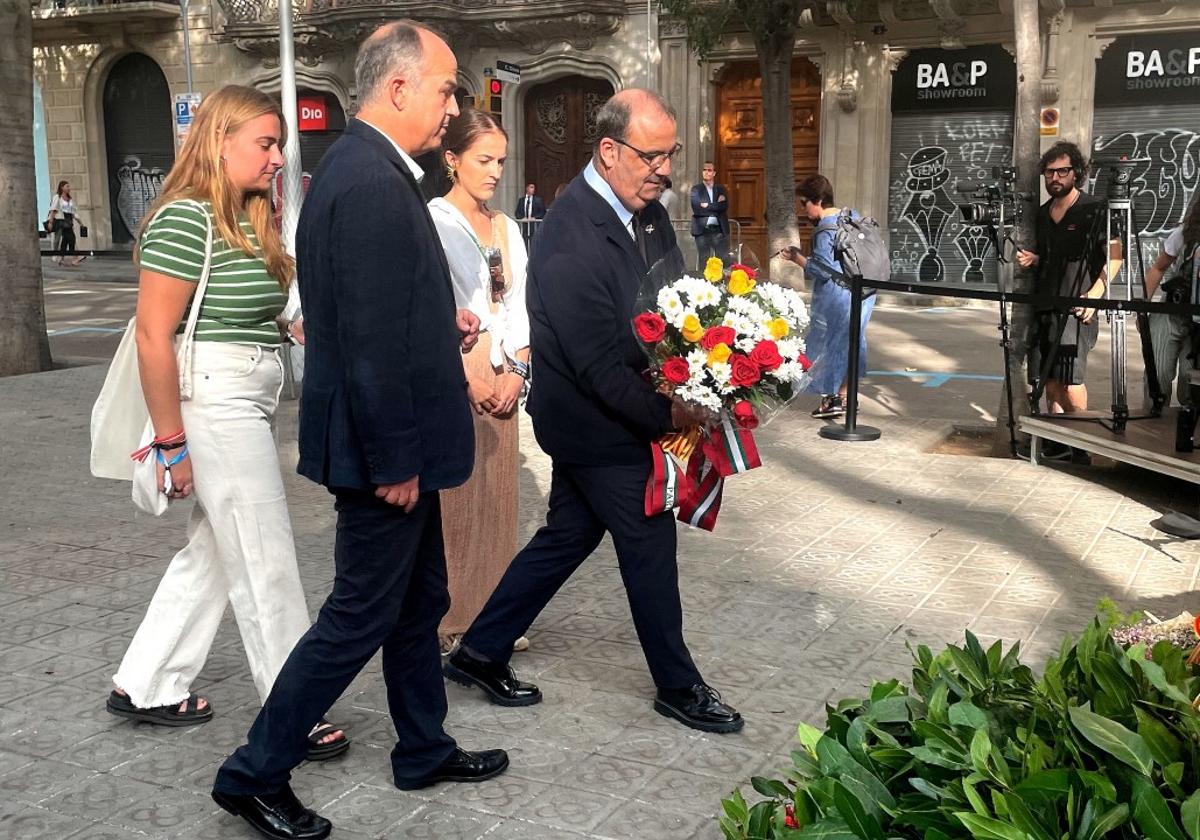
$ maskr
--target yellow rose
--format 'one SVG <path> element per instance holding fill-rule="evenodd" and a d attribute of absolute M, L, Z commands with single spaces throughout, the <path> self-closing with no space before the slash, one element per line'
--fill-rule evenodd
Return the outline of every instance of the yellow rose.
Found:
<path fill-rule="evenodd" d="M 683 338 L 690 343 L 696 343 L 703 337 L 705 330 L 701 324 L 697 316 L 690 314 L 683 319 L 681 331 Z"/>
<path fill-rule="evenodd" d="M 767 328 L 773 339 L 780 340 L 787 337 L 790 331 L 788 323 L 785 318 L 776 318 L 767 322 Z"/>
<path fill-rule="evenodd" d="M 747 272 L 741 269 L 736 269 L 731 272 L 727 288 L 730 294 L 737 296 L 745 295 L 754 288 L 756 284 L 756 280 L 750 276 Z"/>
<path fill-rule="evenodd" d="M 732 352 L 730 347 L 724 343 L 717 343 L 709 352 L 707 358 L 707 363 L 711 366 L 714 364 L 727 362 Z"/>
<path fill-rule="evenodd" d="M 703 274 L 704 278 L 710 282 L 716 283 L 722 279 L 724 270 L 723 261 L 719 258 L 715 257 L 711 257 L 707 259 Z"/>

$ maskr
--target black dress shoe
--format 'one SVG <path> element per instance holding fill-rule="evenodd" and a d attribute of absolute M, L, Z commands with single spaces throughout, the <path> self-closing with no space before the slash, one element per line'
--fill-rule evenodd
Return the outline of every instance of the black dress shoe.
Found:
<path fill-rule="evenodd" d="M 537 686 L 517 680 L 512 669 L 505 664 L 489 662 L 470 655 L 461 645 L 449 656 L 442 673 L 449 679 L 464 686 L 477 686 L 482 689 L 492 702 L 499 705 L 513 707 L 532 705 L 541 701 L 542 695 Z"/>
<path fill-rule="evenodd" d="M 722 701 L 719 692 L 702 682 L 686 689 L 658 689 L 653 707 L 661 714 L 675 719 L 692 728 L 706 732 L 731 733 L 742 729 L 744 721 L 737 711 Z"/>
<path fill-rule="evenodd" d="M 231 814 L 241 817 L 263 836 L 277 840 L 323 840 L 330 835 L 332 828 L 331 822 L 302 805 L 288 786 L 279 792 L 257 796 L 234 795 L 213 791 L 212 797 L 216 803 Z"/>
<path fill-rule="evenodd" d="M 487 780 L 501 774 L 508 768 L 509 760 L 506 752 L 499 749 L 471 752 L 456 748 L 453 754 L 430 774 L 411 780 L 396 780 L 396 787 L 402 790 L 414 790 L 428 787 L 441 782 L 475 782 Z"/>

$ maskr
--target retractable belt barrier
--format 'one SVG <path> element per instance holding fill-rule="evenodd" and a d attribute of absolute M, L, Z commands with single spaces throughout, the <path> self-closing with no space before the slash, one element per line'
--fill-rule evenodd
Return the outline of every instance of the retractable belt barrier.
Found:
<path fill-rule="evenodd" d="M 819 430 L 819 434 L 828 439 L 844 441 L 870 441 L 880 438 L 881 430 L 857 424 L 857 409 L 859 382 L 859 351 L 862 333 L 861 312 L 864 286 L 868 284 L 873 291 L 880 291 L 993 301 L 1001 304 L 1001 330 L 1004 334 L 1005 370 L 1011 444 L 1015 455 L 1016 445 L 1008 361 L 1009 343 L 1005 303 L 1028 304 L 1042 310 L 1068 311 L 1075 308 L 1128 312 L 1190 316 L 1200 321 L 1200 305 L 1101 298 L 1071 297 L 1040 293 L 1009 292 L 920 283 L 873 280 L 868 281 L 860 276 L 842 276 L 851 293 L 850 309 L 846 412 L 843 425 L 824 425 Z"/>

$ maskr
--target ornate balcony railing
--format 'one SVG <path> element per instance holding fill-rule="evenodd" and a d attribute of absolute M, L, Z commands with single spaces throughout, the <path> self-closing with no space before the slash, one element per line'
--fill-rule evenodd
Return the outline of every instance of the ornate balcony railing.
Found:
<path fill-rule="evenodd" d="M 521 44 L 537 48 L 557 40 L 565 40 L 585 49 L 597 39 L 616 31 L 626 10 L 624 0 L 422 0 L 295 0 L 297 56 L 314 60 L 320 55 L 358 42 L 371 25 L 404 17 L 425 23 L 443 32 L 456 45 L 480 45 Z M 222 36 L 247 51 L 267 55 L 277 51 L 277 34 L 274 30 L 278 14 L 277 0 L 219 0 L 228 19 Z"/>
<path fill-rule="evenodd" d="M 68 43 L 94 37 L 98 27 L 134 22 L 178 20 L 180 13 L 179 0 L 31 0 L 32 23 L 35 44 Z"/>

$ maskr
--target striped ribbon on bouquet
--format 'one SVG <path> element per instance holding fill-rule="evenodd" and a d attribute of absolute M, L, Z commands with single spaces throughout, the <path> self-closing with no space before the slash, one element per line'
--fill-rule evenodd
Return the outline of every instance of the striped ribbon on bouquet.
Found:
<path fill-rule="evenodd" d="M 694 430 L 684 435 L 673 434 L 651 444 L 653 468 L 646 489 L 645 512 L 648 517 L 679 507 L 677 517 L 681 522 L 709 531 L 714 529 L 721 503 L 725 478 L 760 467 L 761 460 L 751 431 L 735 424 L 726 412 L 722 412 L 719 425 L 702 431 Z"/>

